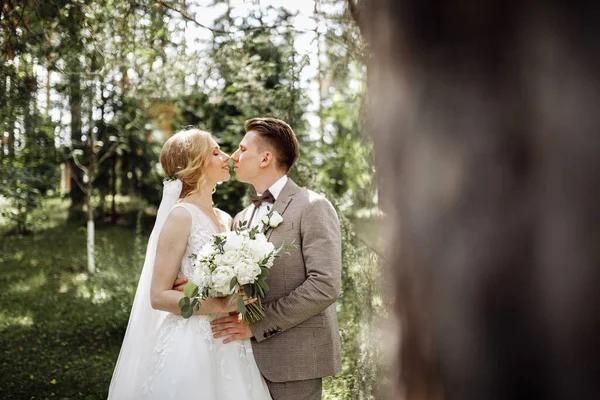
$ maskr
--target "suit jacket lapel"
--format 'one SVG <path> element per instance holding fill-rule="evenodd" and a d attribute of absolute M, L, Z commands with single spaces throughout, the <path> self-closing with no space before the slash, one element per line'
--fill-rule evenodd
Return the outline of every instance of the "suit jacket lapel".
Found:
<path fill-rule="evenodd" d="M 239 223 L 246 221 L 249 225 L 249 219 L 252 214 L 253 206 L 254 205 L 251 205 L 247 207 L 240 213 L 238 218 L 234 219 L 233 223 L 232 230 L 238 228 Z M 246 225 L 246 228 L 248 228 L 248 225 Z"/>
<path fill-rule="evenodd" d="M 277 211 L 282 216 L 287 207 L 292 199 L 298 188 L 297 184 L 290 179 L 288 181 L 282 190 L 274 204 L 271 212 Z M 269 241 L 274 229 L 270 229 L 267 233 L 267 239 Z"/>

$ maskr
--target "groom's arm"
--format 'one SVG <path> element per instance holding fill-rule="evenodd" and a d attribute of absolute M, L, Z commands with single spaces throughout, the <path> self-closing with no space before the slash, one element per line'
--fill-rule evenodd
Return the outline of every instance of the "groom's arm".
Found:
<path fill-rule="evenodd" d="M 250 325 L 253 335 L 259 342 L 271 336 L 285 331 L 299 324 L 323 311 L 339 298 L 341 287 L 341 239 L 339 221 L 336 213 L 331 203 L 324 198 L 320 197 L 311 201 L 304 210 L 300 222 L 302 243 L 301 248 L 306 270 L 307 279 L 298 287 L 287 295 L 265 304 L 265 317 L 261 320 Z"/>

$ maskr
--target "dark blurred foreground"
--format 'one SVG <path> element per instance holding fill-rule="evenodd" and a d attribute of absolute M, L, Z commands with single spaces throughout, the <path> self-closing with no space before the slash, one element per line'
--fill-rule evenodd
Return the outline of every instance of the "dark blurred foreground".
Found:
<path fill-rule="evenodd" d="M 537 1 L 497 1 L 371 0 L 363 7 L 368 35 L 374 54 L 370 67 L 372 109 L 371 113 L 384 209 L 395 221 L 390 225 L 391 242 L 402 244 L 388 249 L 397 298 L 395 313 L 401 327 L 394 395 L 401 393 L 408 399 L 600 399 L 600 291 L 600 116 L 599 110 L 600 12 L 597 2 Z"/>

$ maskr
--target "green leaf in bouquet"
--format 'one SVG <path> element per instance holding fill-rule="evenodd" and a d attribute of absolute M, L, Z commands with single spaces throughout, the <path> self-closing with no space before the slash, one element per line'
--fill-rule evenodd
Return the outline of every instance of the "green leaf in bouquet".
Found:
<path fill-rule="evenodd" d="M 192 307 L 194 311 L 195 311 L 199 310 L 200 306 L 200 301 L 196 298 L 195 297 L 191 304 Z"/>
<path fill-rule="evenodd" d="M 198 287 L 196 284 L 192 283 L 188 283 L 184 288 L 184 295 L 187 297 L 194 297 L 198 292 Z"/>
<path fill-rule="evenodd" d="M 265 297 L 265 293 L 261 286 L 257 283 L 256 282 L 255 291 L 260 295 L 255 297 Z"/>
<path fill-rule="evenodd" d="M 268 277 L 270 272 L 268 268 L 264 267 L 261 267 L 261 273 L 259 277 L 259 280 L 264 280 Z"/>
<path fill-rule="evenodd" d="M 236 296 L 237 295 L 233 294 L 229 297 L 227 304 L 228 306 L 231 305 L 231 304 L 233 300 Z"/>
<path fill-rule="evenodd" d="M 253 294 L 253 286 L 252 284 L 248 284 L 244 286 L 244 291 L 247 297 L 254 297 Z"/>
<path fill-rule="evenodd" d="M 269 287 L 265 280 L 258 280 L 258 283 L 262 289 L 263 289 L 265 293 L 269 291 Z"/>
<path fill-rule="evenodd" d="M 186 304 L 181 309 L 181 316 L 187 319 L 188 318 L 190 318 L 193 314 L 193 310 L 191 306 L 192 305 Z"/>
<path fill-rule="evenodd" d="M 185 306 L 190 304 L 190 299 L 187 297 L 182 297 L 178 303 L 178 307 L 181 309 Z"/>
<path fill-rule="evenodd" d="M 238 281 L 237 277 L 234 276 L 231 280 L 230 283 L 230 290 L 233 290 L 234 288 L 238 283 Z"/>
<path fill-rule="evenodd" d="M 244 314 L 246 311 L 246 307 L 244 301 L 242 297 L 238 297 L 237 303 L 237 307 L 236 311 L 239 313 Z"/>

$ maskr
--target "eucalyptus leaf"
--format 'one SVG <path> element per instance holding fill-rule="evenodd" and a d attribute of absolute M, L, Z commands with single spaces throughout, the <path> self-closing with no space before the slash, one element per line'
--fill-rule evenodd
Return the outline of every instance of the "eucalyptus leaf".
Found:
<path fill-rule="evenodd" d="M 181 310 L 185 305 L 189 305 L 189 298 L 185 297 L 184 297 L 180 299 L 178 303 L 178 306 Z"/>
<path fill-rule="evenodd" d="M 231 280 L 230 283 L 230 290 L 232 290 L 238 283 L 237 277 L 234 276 Z"/>
<path fill-rule="evenodd" d="M 237 307 L 236 311 L 241 314 L 244 314 L 246 311 L 246 307 L 244 301 L 242 297 L 238 297 L 237 303 Z"/>
<path fill-rule="evenodd" d="M 187 297 L 193 297 L 195 291 L 197 295 L 197 291 L 198 287 L 196 284 L 189 282 L 184 288 L 184 295 Z"/>
<path fill-rule="evenodd" d="M 181 316 L 187 319 L 188 318 L 190 318 L 193 314 L 193 310 L 192 308 L 188 303 L 181 308 Z"/>

